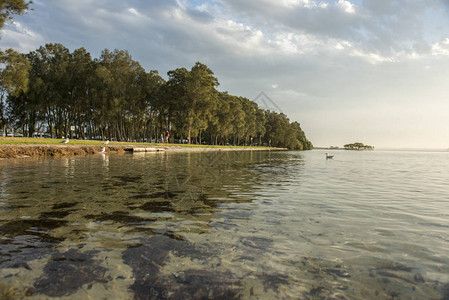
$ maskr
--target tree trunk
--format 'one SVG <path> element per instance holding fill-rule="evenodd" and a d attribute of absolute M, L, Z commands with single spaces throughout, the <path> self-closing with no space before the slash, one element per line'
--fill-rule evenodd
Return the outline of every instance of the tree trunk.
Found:
<path fill-rule="evenodd" d="M 191 122 L 189 122 L 188 135 L 188 144 L 191 144 Z"/>

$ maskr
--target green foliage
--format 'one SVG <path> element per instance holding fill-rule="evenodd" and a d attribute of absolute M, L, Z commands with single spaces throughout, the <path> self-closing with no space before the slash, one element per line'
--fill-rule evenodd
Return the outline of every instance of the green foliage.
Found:
<path fill-rule="evenodd" d="M 0 127 L 5 133 L 7 124 L 5 99 L 6 95 L 17 96 L 28 91 L 30 65 L 27 59 L 21 54 L 11 49 L 7 49 L 5 52 L 0 51 L 0 63 L 2 67 L 0 70 Z"/>
<path fill-rule="evenodd" d="M 30 65 L 27 77 L 29 90 L 15 86 L 19 93 L 10 93 L 7 99 L 8 113 L 11 123 L 29 136 L 36 132 L 47 132 L 53 137 L 66 137 L 86 139 L 107 139 L 117 141 L 155 141 L 168 130 L 171 138 L 197 144 L 235 145 L 239 146 L 262 145 L 281 147 L 298 150 L 307 150 L 312 148 L 298 122 L 291 123 L 285 115 L 260 109 L 256 103 L 246 98 L 231 95 L 215 90 L 219 83 L 213 72 L 204 64 L 197 62 L 191 69 L 179 68 L 168 72 L 167 82 L 155 71 L 146 72 L 138 62 L 134 61 L 128 51 L 104 49 L 99 59 L 93 59 L 83 47 L 72 52 L 60 44 L 48 44 L 26 55 L 26 60 Z"/>
<path fill-rule="evenodd" d="M 355 143 L 343 145 L 346 150 L 373 150 L 374 148 L 374 146 L 364 145 L 363 143 L 357 142 Z"/>
<path fill-rule="evenodd" d="M 279 114 L 275 112 L 269 111 L 265 112 L 267 123 L 265 127 L 267 131 L 265 135 L 266 136 L 265 140 L 268 139 L 268 143 L 273 146 L 280 147 L 285 147 L 290 149 L 299 150 L 309 150 L 313 147 L 310 141 L 307 140 L 304 133 L 301 128 L 299 123 L 295 122 L 291 123 L 285 114 Z"/>
<path fill-rule="evenodd" d="M 30 68 L 30 65 L 27 59 L 21 54 L 17 52 L 12 49 L 8 49 L 4 52 L 0 50 L 0 62 L 3 66 L 0 70 L 0 88 L 5 90 L 8 94 L 13 95 L 17 95 L 22 92 L 26 92 L 28 88 L 29 76 L 28 72 Z"/>
<path fill-rule="evenodd" d="M 0 29 L 2 29 L 4 25 L 5 22 L 10 20 L 12 19 L 12 15 L 21 15 L 25 13 L 29 8 L 29 4 L 33 3 L 30 0 L 29 2 L 22 0 L 1 0 L 0 3 Z"/>

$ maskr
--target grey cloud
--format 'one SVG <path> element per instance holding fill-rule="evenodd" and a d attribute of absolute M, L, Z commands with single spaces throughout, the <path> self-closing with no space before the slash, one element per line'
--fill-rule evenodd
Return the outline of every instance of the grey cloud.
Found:
<path fill-rule="evenodd" d="M 429 38 L 429 28 L 425 27 L 427 15 L 436 10 L 441 9 L 441 0 L 416 0 L 412 1 L 402 0 L 363 0 L 355 6 L 356 13 L 352 14 L 344 11 L 335 2 L 329 4 L 326 8 L 297 6 L 292 8 L 281 7 L 274 2 L 250 0 L 246 1 L 232 0 L 220 0 L 232 10 L 234 14 L 239 16 L 248 22 L 267 31 L 289 31 L 310 34 L 320 38 L 336 38 L 350 41 L 366 51 L 375 52 L 385 55 L 390 55 L 396 52 L 407 50 L 414 50 L 412 44 L 421 44 Z M 447 29 L 449 24 L 438 24 L 435 26 L 444 25 Z"/>
<path fill-rule="evenodd" d="M 187 14 L 193 19 L 198 22 L 203 23 L 209 23 L 213 21 L 214 20 L 214 16 L 207 12 L 201 11 L 197 9 L 188 8 L 187 10 Z"/>

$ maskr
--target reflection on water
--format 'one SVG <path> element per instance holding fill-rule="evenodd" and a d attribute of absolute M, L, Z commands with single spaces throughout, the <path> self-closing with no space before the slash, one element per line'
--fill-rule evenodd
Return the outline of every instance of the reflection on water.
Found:
<path fill-rule="evenodd" d="M 145 299 L 227 298 L 262 299 L 282 298 L 339 299 L 447 299 L 449 295 L 448 239 L 449 193 L 447 189 L 449 158 L 445 153 L 426 153 L 404 158 L 404 154 L 375 152 L 364 153 L 340 152 L 333 161 L 326 161 L 321 151 L 303 152 L 234 152 L 146 153 L 119 155 L 98 154 L 92 156 L 48 159 L 0 161 L 0 298 L 34 298 L 51 297 Z"/>

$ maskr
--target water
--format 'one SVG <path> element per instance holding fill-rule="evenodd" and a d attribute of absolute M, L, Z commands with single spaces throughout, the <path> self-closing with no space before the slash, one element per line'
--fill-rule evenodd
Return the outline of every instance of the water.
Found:
<path fill-rule="evenodd" d="M 298 299 L 449 299 L 449 152 L 364 152 L 334 151 L 334 160 L 326 160 L 323 151 L 295 152 L 222 152 L 121 154 L 101 154 L 83 157 L 0 160 L 0 298 L 19 298 L 128 299 L 189 298 Z"/>

